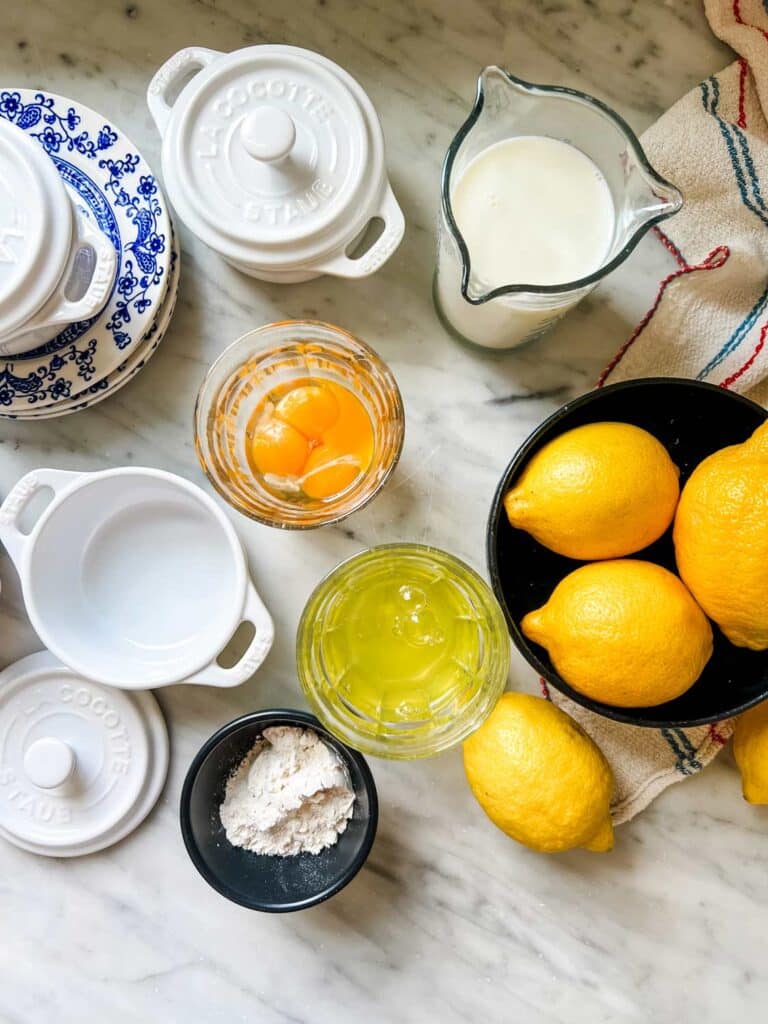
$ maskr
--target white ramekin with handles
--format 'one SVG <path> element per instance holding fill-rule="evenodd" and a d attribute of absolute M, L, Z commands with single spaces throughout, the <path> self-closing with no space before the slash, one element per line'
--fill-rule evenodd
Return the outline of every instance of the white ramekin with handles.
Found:
<path fill-rule="evenodd" d="M 111 241 L 77 206 L 68 193 L 50 157 L 18 127 L 0 117 L 0 356 L 24 352 L 49 339 L 68 324 L 89 319 L 102 309 L 111 291 L 117 268 L 117 254 Z"/>
<path fill-rule="evenodd" d="M 256 278 L 281 283 L 304 281 L 325 274 L 354 278 L 373 274 L 395 251 L 404 233 L 404 217 L 388 181 L 381 124 L 371 100 L 357 81 L 338 65 L 313 51 L 285 45 L 260 45 L 224 53 L 193 45 L 176 53 L 156 72 L 148 88 L 147 103 L 163 140 L 162 159 L 165 189 L 177 212 L 189 229 L 238 269 Z M 381 234 L 374 239 L 366 232 L 377 221 Z"/>
<path fill-rule="evenodd" d="M 21 478 L 0 507 L 0 538 L 19 572 L 27 613 L 42 642 L 66 665 L 90 679 L 125 689 L 147 689 L 180 682 L 225 687 L 241 684 L 259 668 L 273 643 L 273 623 L 248 575 L 243 549 L 229 520 L 213 500 L 197 486 L 176 475 L 156 469 L 125 467 L 87 474 L 40 468 Z M 226 669 L 216 662 L 242 621 L 251 623 L 255 631 L 246 651 L 235 665 Z M 32 498 L 45 487 L 53 496 L 28 533 L 22 531 L 23 514 Z"/>

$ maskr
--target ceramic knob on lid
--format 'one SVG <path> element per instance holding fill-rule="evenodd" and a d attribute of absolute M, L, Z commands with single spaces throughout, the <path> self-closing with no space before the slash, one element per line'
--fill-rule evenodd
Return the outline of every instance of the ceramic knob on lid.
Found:
<path fill-rule="evenodd" d="M 264 105 L 249 113 L 243 120 L 239 129 L 243 146 L 250 155 L 261 162 L 273 163 L 284 159 L 293 148 L 296 138 L 295 124 L 289 114 L 277 107 Z"/>
<path fill-rule="evenodd" d="M 371 273 L 389 257 L 401 239 L 405 222 L 386 178 L 382 129 L 372 104 L 360 85 L 340 67 L 318 54 L 288 46 L 257 46 L 226 54 L 194 47 L 178 52 L 155 76 L 148 90 L 149 107 L 163 136 L 163 167 L 166 186 L 175 208 L 190 229 L 231 263 L 254 276 L 277 281 L 305 280 L 326 272 L 351 277 Z M 350 259 L 347 251 L 373 218 L 384 221 L 383 233 L 360 259 Z M 197 68 L 197 73 L 171 104 L 168 99 L 176 85 Z"/>
<path fill-rule="evenodd" d="M 168 764 L 168 739 L 162 712 L 150 692 L 127 692 L 107 687 L 78 676 L 45 651 L 20 660 L 0 673 L 0 836 L 31 852 L 60 857 L 91 853 L 111 845 L 135 829 L 155 804 L 164 783 Z"/>
<path fill-rule="evenodd" d="M 75 764 L 75 755 L 69 744 L 55 736 L 44 736 L 31 743 L 24 752 L 23 759 L 24 772 L 31 783 L 41 789 L 52 789 L 63 785 L 72 775 Z"/>

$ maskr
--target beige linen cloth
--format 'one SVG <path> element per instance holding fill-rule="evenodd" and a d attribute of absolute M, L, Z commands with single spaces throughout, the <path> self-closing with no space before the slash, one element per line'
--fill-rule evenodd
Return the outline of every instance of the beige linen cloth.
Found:
<path fill-rule="evenodd" d="M 599 384 L 646 376 L 665 375 L 698 379 L 746 393 L 764 405 L 768 399 L 768 72 L 768 0 L 705 0 L 705 10 L 713 31 L 737 52 L 739 59 L 692 90 L 647 131 L 641 140 L 653 166 L 683 191 L 686 205 L 657 235 L 675 260 L 676 267 L 660 283 L 654 304 L 602 374 Z M 551 697 L 585 727 L 605 753 L 616 775 L 617 789 L 612 810 L 615 824 L 631 819 L 666 787 L 700 770 L 714 758 L 732 733 L 732 721 L 701 728 L 650 730 L 615 723 L 589 712 L 553 691 Z"/>

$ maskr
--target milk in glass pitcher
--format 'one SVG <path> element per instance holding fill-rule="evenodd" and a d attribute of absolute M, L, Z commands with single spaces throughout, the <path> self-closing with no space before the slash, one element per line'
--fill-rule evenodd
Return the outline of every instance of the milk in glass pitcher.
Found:
<path fill-rule="evenodd" d="M 492 65 L 481 73 L 474 107 L 449 147 L 443 167 L 442 196 L 434 293 L 436 308 L 445 325 L 462 339 L 492 349 L 513 348 L 542 334 L 627 258 L 647 230 L 682 208 L 681 192 L 652 169 L 635 135 L 623 119 L 597 99 L 567 88 L 529 84 Z"/>

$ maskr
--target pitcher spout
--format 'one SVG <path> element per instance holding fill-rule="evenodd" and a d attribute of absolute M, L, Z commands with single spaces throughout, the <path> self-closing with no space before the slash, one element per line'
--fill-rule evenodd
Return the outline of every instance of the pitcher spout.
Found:
<path fill-rule="evenodd" d="M 632 222 L 630 227 L 634 231 L 657 224 L 679 212 L 683 205 L 683 195 L 678 188 L 662 178 L 651 169 L 644 168 L 638 164 L 632 170 L 627 179 L 627 208 L 631 213 Z"/>
<path fill-rule="evenodd" d="M 474 305 L 480 304 L 485 301 L 490 290 L 489 286 L 478 278 L 472 268 L 472 264 L 471 253 L 468 253 L 468 257 L 464 267 L 464 271 L 462 275 L 461 292 L 466 301 Z"/>

